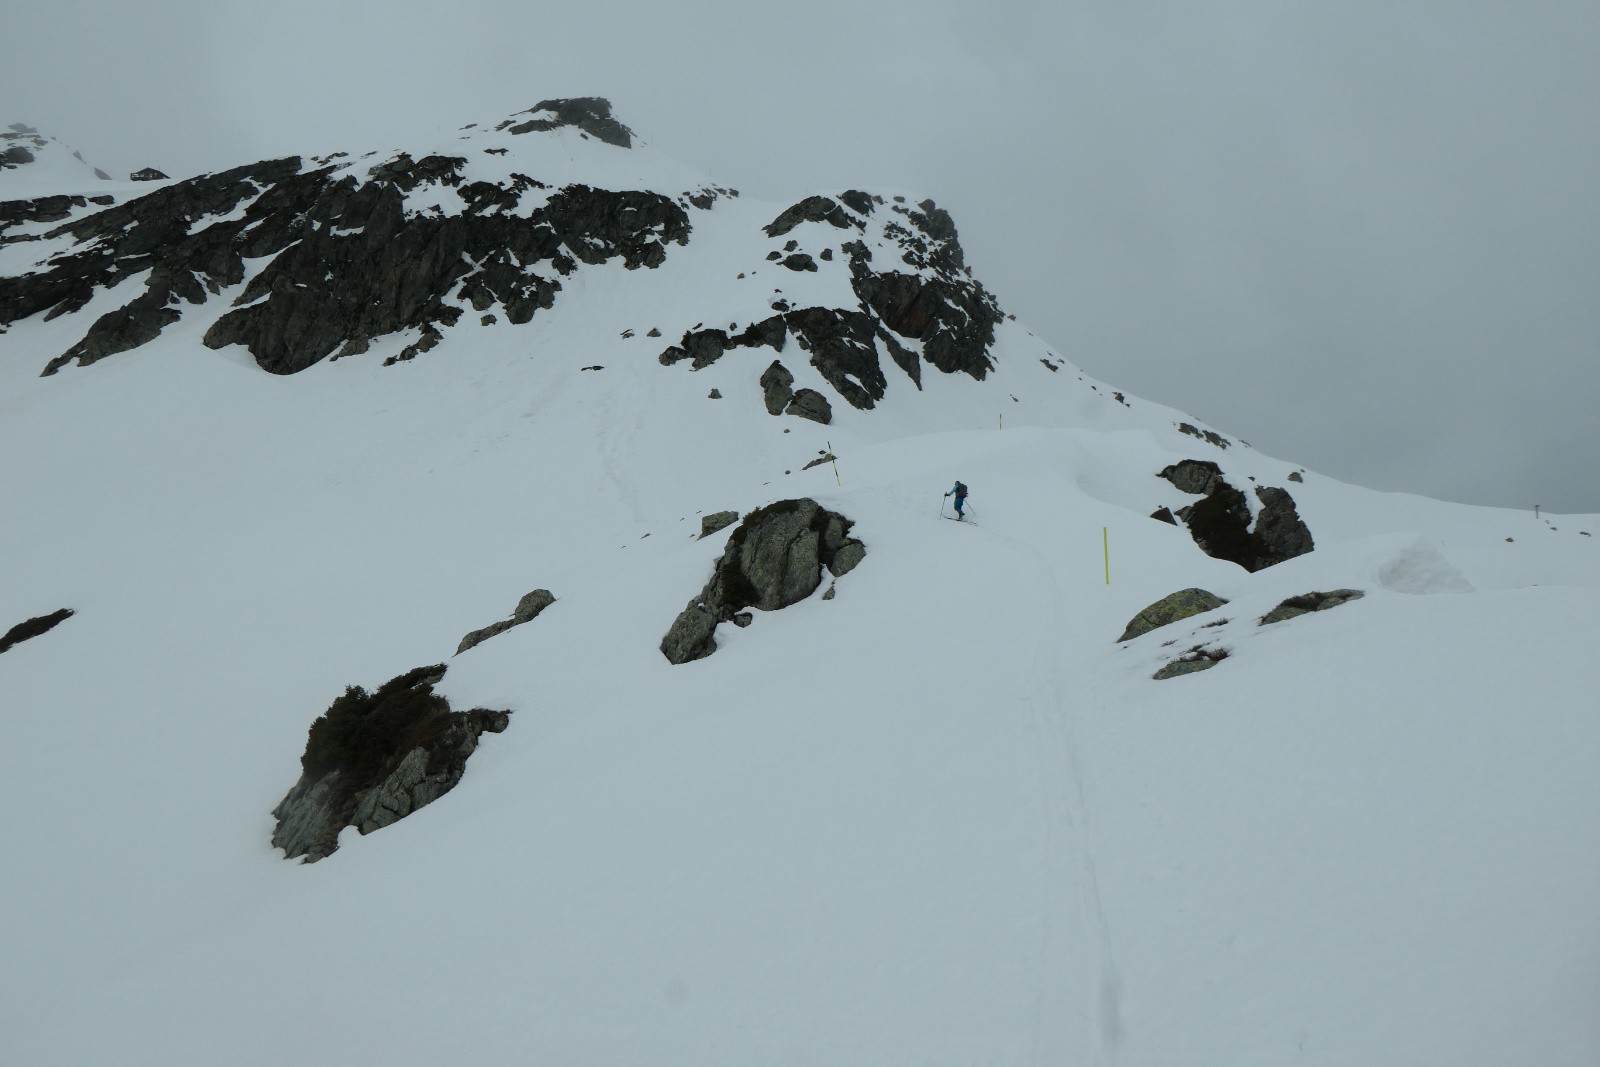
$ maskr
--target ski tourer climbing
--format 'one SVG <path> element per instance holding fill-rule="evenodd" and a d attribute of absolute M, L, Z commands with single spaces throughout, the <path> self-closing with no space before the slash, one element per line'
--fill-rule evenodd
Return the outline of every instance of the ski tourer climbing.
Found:
<path fill-rule="evenodd" d="M 956 480 L 951 490 L 944 495 L 948 497 L 954 496 L 954 506 L 958 520 L 964 520 L 964 504 L 969 491 L 963 482 Z"/>

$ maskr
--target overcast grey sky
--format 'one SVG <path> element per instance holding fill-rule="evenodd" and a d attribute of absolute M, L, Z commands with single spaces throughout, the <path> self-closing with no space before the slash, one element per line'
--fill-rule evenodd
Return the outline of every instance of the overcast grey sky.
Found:
<path fill-rule="evenodd" d="M 652 146 L 756 197 L 778 200 L 849 186 L 886 187 L 931 196 L 954 214 L 971 265 L 1011 313 L 1096 378 L 1182 410 L 1273 455 L 1350 482 L 1474 503 L 1600 513 L 1600 417 L 1600 2 L 1363 0 L 1229 2 L 860 0 L 533 3 L 528 0 L 256 0 L 55 0 L 0 8 L 0 122 L 29 121 L 114 173 L 152 164 L 177 177 L 276 154 L 411 144 L 557 96 L 600 95 Z"/>

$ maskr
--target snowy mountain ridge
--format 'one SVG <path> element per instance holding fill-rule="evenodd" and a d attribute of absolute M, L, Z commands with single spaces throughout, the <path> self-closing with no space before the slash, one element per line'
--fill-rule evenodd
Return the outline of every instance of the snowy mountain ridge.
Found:
<path fill-rule="evenodd" d="M 0 915 L 0 1048 L 14 1064 L 421 1061 L 621 1063 L 1591 1063 L 1600 1041 L 1591 1018 L 1600 864 L 1588 842 L 1600 811 L 1595 516 L 1533 516 L 1350 487 L 1264 455 L 1189 417 L 1096 383 L 1006 315 L 964 262 L 952 221 L 929 202 L 859 189 L 763 204 L 656 157 L 595 100 L 548 102 L 431 151 L 249 164 L 0 236 L 0 451 L 25 460 L 0 467 L 0 625 L 74 611 L 0 655 L 0 774 L 30 811 L 3 831 L 14 873 Z M 454 790 L 310 866 L 283 861 L 270 812 L 299 774 L 309 726 L 339 695 L 433 663 L 451 707 L 510 710 L 509 726 L 479 742 Z M 739 538 L 739 523 L 702 537 L 702 516 L 807 499 L 848 519 L 865 556 L 794 603 L 715 627 L 716 655 L 671 664 L 662 637 Z M 1189 587 L 1227 603 L 1118 642 L 1131 617 Z M 553 595 L 538 617 L 453 653 L 537 588 Z M 1287 600 L 1344 589 L 1362 596 L 1262 625 Z M 970 528 L 940 519 L 954 478 L 972 487 Z M 1163 667 L 1220 653 L 1209 669 L 1157 682 Z"/>

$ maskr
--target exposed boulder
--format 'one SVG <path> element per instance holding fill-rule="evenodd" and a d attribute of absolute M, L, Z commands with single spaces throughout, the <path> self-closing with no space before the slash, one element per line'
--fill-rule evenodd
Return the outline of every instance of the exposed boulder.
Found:
<path fill-rule="evenodd" d="M 1165 665 L 1152 675 L 1153 680 L 1163 680 L 1208 669 L 1229 656 L 1227 650 L 1218 648 L 1206 648 L 1198 646 L 1187 651 L 1181 656 Z"/>
<path fill-rule="evenodd" d="M 1311 533 L 1298 514 L 1292 497 L 1284 488 L 1262 487 L 1254 490 L 1262 506 L 1255 523 L 1254 535 L 1257 545 L 1259 566 L 1250 569 L 1256 569 L 1314 551 L 1314 543 Z"/>
<path fill-rule="evenodd" d="M 674 620 L 661 642 L 660 650 L 670 663 L 679 664 L 706 657 L 714 653 L 717 647 L 713 636 L 719 621 L 717 610 L 697 600 L 691 602 Z"/>
<path fill-rule="evenodd" d="M 702 516 L 700 537 L 703 538 L 737 522 L 739 518 L 739 512 L 731 510 L 717 512 Z"/>
<path fill-rule="evenodd" d="M 793 384 L 794 380 L 793 374 L 778 361 L 774 360 L 760 378 L 759 383 L 763 391 L 764 403 L 770 415 L 781 415 L 794 396 Z"/>
<path fill-rule="evenodd" d="M 132 181 L 149 181 L 168 180 L 168 175 L 155 168 L 147 167 L 130 173 L 129 178 Z"/>
<path fill-rule="evenodd" d="M 1183 492 L 1196 495 L 1208 495 L 1220 484 L 1226 484 L 1222 478 L 1220 467 L 1215 462 L 1186 459 L 1162 469 L 1158 474 Z"/>
<path fill-rule="evenodd" d="M 1231 561 L 1253 572 L 1314 550 L 1313 536 L 1298 514 L 1292 496 L 1283 488 L 1263 487 L 1254 490 L 1262 507 L 1252 526 L 1252 516 L 1247 497 L 1223 478 L 1219 467 L 1211 461 L 1185 460 L 1161 470 L 1158 474 L 1186 493 L 1203 495 L 1203 499 L 1176 511 L 1197 545 L 1210 556 Z"/>
<path fill-rule="evenodd" d="M 414 669 L 388 681 L 370 694 L 358 686 L 349 687 L 311 726 L 302 760 L 302 775 L 272 813 L 278 822 L 271 841 L 289 857 L 314 862 L 336 851 L 340 830 L 354 824 L 362 835 L 388 825 L 443 795 L 460 782 L 466 762 L 483 732 L 501 732 L 508 726 L 510 711 L 452 711 L 447 700 L 432 691 L 447 670 L 443 664 Z"/>
<path fill-rule="evenodd" d="M 831 406 L 825 397 L 814 390 L 803 388 L 796 392 L 784 409 L 785 413 L 826 425 L 831 422 Z"/>
<path fill-rule="evenodd" d="M 716 649 L 714 631 L 719 622 L 731 621 L 746 608 L 775 611 L 807 598 L 820 586 L 824 568 L 837 577 L 854 568 L 865 555 L 865 545 L 850 536 L 851 521 L 807 498 L 778 501 L 750 513 L 731 535 L 703 591 L 678 615 L 660 645 L 662 654 L 676 665 L 711 655 Z"/>
<path fill-rule="evenodd" d="M 1364 591 L 1353 589 L 1339 589 L 1325 592 L 1315 591 L 1288 598 L 1282 601 L 1259 620 L 1258 625 L 1268 625 L 1313 612 L 1327 610 L 1365 596 Z"/>
<path fill-rule="evenodd" d="M 1214 609 L 1229 602 L 1203 589 L 1191 587 L 1166 596 L 1143 609 L 1130 620 L 1117 642 L 1124 642 L 1158 628 Z"/>
<path fill-rule="evenodd" d="M 22 642 L 42 635 L 76 613 L 71 609 L 64 608 L 45 615 L 33 617 L 13 626 L 0 637 L 0 654 Z"/>
<path fill-rule="evenodd" d="M 810 254 L 797 252 L 787 256 L 781 261 L 781 265 L 793 271 L 808 272 L 817 272 L 818 268 L 815 260 Z"/>
<path fill-rule="evenodd" d="M 470 632 L 463 637 L 455 654 L 458 655 L 482 642 L 511 628 L 532 620 L 556 600 L 549 591 L 541 588 L 532 591 L 522 597 L 510 618 L 493 623 L 486 627 Z"/>

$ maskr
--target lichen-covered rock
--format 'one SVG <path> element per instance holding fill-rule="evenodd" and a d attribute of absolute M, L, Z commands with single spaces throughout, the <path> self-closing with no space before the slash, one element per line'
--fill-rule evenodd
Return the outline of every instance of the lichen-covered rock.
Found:
<path fill-rule="evenodd" d="M 1315 591 L 1287 598 L 1281 602 L 1259 620 L 1258 625 L 1270 625 L 1312 612 L 1327 610 L 1365 596 L 1364 591 L 1353 589 L 1339 589 L 1331 591 Z"/>
<path fill-rule="evenodd" d="M 357 685 L 350 687 L 310 726 L 300 778 L 271 813 L 277 821 L 271 842 L 289 857 L 314 862 L 336 851 L 340 830 L 351 824 L 364 834 L 392 823 L 450 791 L 461 780 L 467 760 L 482 733 L 504 731 L 511 712 L 482 709 L 452 711 L 447 700 L 432 691 L 447 669 L 440 664 L 407 671 L 369 693 Z"/>
<path fill-rule="evenodd" d="M 1155 680 L 1164 680 L 1209 669 L 1219 661 L 1202 656 L 1197 658 L 1175 660 L 1167 664 L 1155 672 L 1151 677 Z"/>
<path fill-rule="evenodd" d="M 455 654 L 459 654 L 515 626 L 531 621 L 547 607 L 555 602 L 553 595 L 546 589 L 536 589 L 523 596 L 509 619 L 501 620 L 465 635 L 459 644 Z"/>
<path fill-rule="evenodd" d="M 777 610 L 807 598 L 820 586 L 824 569 L 838 576 L 855 567 L 865 555 L 865 546 L 850 535 L 851 521 L 806 497 L 775 502 L 748 514 L 730 537 L 705 587 L 674 620 L 659 649 L 674 665 L 710 655 L 716 650 L 714 631 L 719 622 L 730 621 L 746 609 Z"/>
<path fill-rule="evenodd" d="M 1143 609 L 1130 620 L 1117 642 L 1123 642 L 1158 628 L 1225 605 L 1228 601 L 1200 588 L 1191 587 L 1166 596 Z"/>
<path fill-rule="evenodd" d="M 691 601 L 674 620 L 660 645 L 660 651 L 672 664 L 681 664 L 711 655 L 717 649 L 713 634 L 719 621 L 717 612 L 697 599 Z"/>

